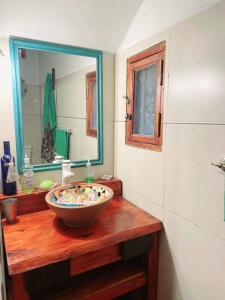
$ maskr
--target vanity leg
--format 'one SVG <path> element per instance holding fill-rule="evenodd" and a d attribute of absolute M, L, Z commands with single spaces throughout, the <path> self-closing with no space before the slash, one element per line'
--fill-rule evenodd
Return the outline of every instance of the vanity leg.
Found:
<path fill-rule="evenodd" d="M 23 272 L 22 274 L 18 274 L 11 276 L 11 285 L 10 283 L 11 291 L 11 295 L 10 300 L 30 300 L 30 297 L 26 290 L 25 283 L 25 277 Z"/>
<path fill-rule="evenodd" d="M 148 255 L 148 276 L 147 295 L 147 299 L 150 300 L 156 300 L 157 298 L 157 292 L 158 272 L 158 233 L 154 233 L 152 236 L 153 240 L 153 246 L 151 250 Z"/>

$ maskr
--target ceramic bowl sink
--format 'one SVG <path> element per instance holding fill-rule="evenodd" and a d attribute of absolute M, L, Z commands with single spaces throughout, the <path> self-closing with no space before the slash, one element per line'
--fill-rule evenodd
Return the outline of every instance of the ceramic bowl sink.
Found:
<path fill-rule="evenodd" d="M 55 189 L 46 194 L 46 201 L 49 207 L 59 218 L 63 220 L 66 225 L 73 226 L 87 226 L 93 223 L 100 212 L 108 203 L 113 196 L 113 192 L 111 188 L 103 185 L 93 183 L 87 184 L 81 183 L 83 184 L 68 185 L 62 186 Z"/>

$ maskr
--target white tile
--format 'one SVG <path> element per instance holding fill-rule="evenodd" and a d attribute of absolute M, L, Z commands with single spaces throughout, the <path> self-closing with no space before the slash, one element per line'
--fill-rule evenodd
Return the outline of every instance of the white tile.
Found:
<path fill-rule="evenodd" d="M 215 167 L 211 166 L 211 162 L 216 162 L 225 155 L 225 125 L 167 125 L 166 134 L 166 144 L 165 177 L 165 206 L 176 213 L 204 227 L 225 239 L 224 204 L 224 173 Z"/>
<path fill-rule="evenodd" d="M 23 98 L 22 99 L 22 103 L 23 115 L 26 114 L 31 114 L 40 115 L 42 110 L 42 104 L 43 100 L 41 97 L 41 90 L 39 85 L 33 85 L 29 84 L 28 86 L 27 84 L 27 92 Z"/>
<path fill-rule="evenodd" d="M 160 232 L 159 239 L 159 261 L 158 284 L 158 300 L 195 300 L 193 299 L 188 299 L 184 298 L 181 294 L 180 282 L 179 281 L 178 275 L 175 268 L 175 259 L 174 255 L 172 256 L 171 250 L 169 246 L 167 236 L 167 232 L 166 234 L 164 230 Z M 165 226 L 165 223 L 162 224 Z"/>
<path fill-rule="evenodd" d="M 93 159 L 97 159 L 98 155 L 98 146 L 97 141 L 98 143 L 98 138 L 96 137 L 89 136 L 86 134 L 86 130 L 87 126 L 86 120 L 82 119 L 80 123 L 81 123 L 80 140 L 80 144 L 82 159 L 85 157 L 87 157 Z M 103 125 L 104 127 L 104 124 Z"/>
<path fill-rule="evenodd" d="M 61 78 L 57 80 L 56 85 L 57 94 L 56 98 L 57 108 L 57 115 L 59 116 L 72 117 L 76 117 L 85 118 L 86 116 L 86 73 L 90 69 L 86 68 L 82 70 L 68 75 Z"/>
<path fill-rule="evenodd" d="M 32 148 L 32 159 L 31 163 L 34 164 L 38 164 L 42 162 L 41 155 L 41 144 L 42 140 L 41 129 L 41 125 L 42 121 L 40 115 L 32 115 L 28 114 L 24 116 L 24 144 L 27 146 L 31 146 Z"/>
<path fill-rule="evenodd" d="M 157 152 L 131 146 L 125 144 L 125 122 L 115 122 L 115 175 L 120 178 L 123 182 L 132 188 L 132 190 L 137 192 L 144 197 L 151 199 L 151 201 L 159 205 L 163 205 L 163 168 L 164 152 Z"/>
<path fill-rule="evenodd" d="M 225 64 L 224 55 L 225 51 L 224 32 L 224 21 L 225 1 L 202 13 L 179 24 L 171 29 L 170 53 L 169 88 L 168 110 L 166 118 L 167 122 L 220 122 L 225 123 L 225 71 Z"/>
<path fill-rule="evenodd" d="M 160 300 L 216 300 L 221 300 L 225 299 L 225 279 L 224 275 L 225 263 L 225 241 L 198 227 L 165 210 L 164 220 L 164 224 L 167 241 L 164 236 L 160 249 L 160 264 L 158 298 Z"/>
<path fill-rule="evenodd" d="M 46 179 L 50 179 L 54 182 L 56 183 L 60 183 L 61 185 L 62 179 L 62 171 L 60 170 L 56 170 L 58 171 L 51 171 L 39 172 L 35 172 L 34 178 L 35 186 L 38 187 L 42 181 L 44 181 Z M 76 181 L 76 178 L 75 179 Z"/>
<path fill-rule="evenodd" d="M 65 116 L 85 118 L 86 116 L 86 74 L 96 68 L 95 65 L 80 71 L 69 75 L 57 80 L 57 110 L 59 116 Z M 104 121 L 113 121 L 114 119 L 114 60 L 114 54 L 104 53 L 103 56 L 103 97 L 104 117 Z"/>
<path fill-rule="evenodd" d="M 134 190 L 127 184 L 123 182 L 123 197 L 131 202 L 137 206 L 143 209 L 153 216 L 161 220 L 163 220 L 163 207 L 154 203 L 147 197 L 140 194 L 139 193 L 138 191 Z"/>
<path fill-rule="evenodd" d="M 101 176 L 108 173 L 108 174 L 113 175 L 114 173 L 114 123 L 112 122 L 104 122 L 103 133 L 103 156 L 104 164 L 102 165 L 96 166 L 96 176 Z"/>
<path fill-rule="evenodd" d="M 114 131 L 113 122 L 105 122 L 104 124 L 104 128 L 103 149 L 103 158 L 104 162 L 102 165 L 94 166 L 95 177 L 100 177 L 104 175 L 105 174 L 109 174 L 113 175 L 114 157 L 113 145 L 114 141 Z M 82 168 L 75 168 L 73 171 L 75 172 L 75 176 L 76 180 L 83 180 L 86 174 L 86 168 L 84 167 Z"/>
<path fill-rule="evenodd" d="M 126 55 L 124 52 L 123 54 L 117 55 L 115 61 L 115 79 L 116 77 L 115 84 L 115 120 L 118 121 L 124 121 L 125 119 L 126 106 L 126 102 L 122 96 L 126 96 Z"/>
<path fill-rule="evenodd" d="M 103 53 L 103 113 L 104 121 L 108 121 L 110 122 L 114 121 L 114 111 L 115 91 L 115 55 L 113 54 L 107 53 Z"/>

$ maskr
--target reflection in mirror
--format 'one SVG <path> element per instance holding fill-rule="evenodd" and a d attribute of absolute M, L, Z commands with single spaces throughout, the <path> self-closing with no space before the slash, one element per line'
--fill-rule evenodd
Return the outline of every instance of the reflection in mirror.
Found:
<path fill-rule="evenodd" d="M 30 158 L 32 164 L 36 165 L 50 163 L 54 162 L 55 155 L 61 155 L 66 159 L 73 161 L 79 161 L 87 158 L 94 159 L 98 159 L 97 130 L 97 119 L 98 113 L 97 96 L 96 73 L 96 57 L 91 57 L 43 51 L 19 48 L 20 81 L 24 135 L 24 151 Z"/>
<path fill-rule="evenodd" d="M 92 71 L 94 72 L 91 72 L 86 75 L 87 91 L 87 108 L 86 106 L 87 112 L 87 135 L 93 136 L 96 137 L 97 135 L 97 106 L 96 99 L 97 101 L 96 92 L 96 71 Z"/>

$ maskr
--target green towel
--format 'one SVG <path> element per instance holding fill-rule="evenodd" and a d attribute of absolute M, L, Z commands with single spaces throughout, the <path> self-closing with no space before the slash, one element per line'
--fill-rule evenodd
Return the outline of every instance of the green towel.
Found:
<path fill-rule="evenodd" d="M 55 152 L 58 154 L 56 155 L 61 155 L 65 158 L 63 159 L 69 159 L 69 151 L 70 139 L 70 135 L 67 130 L 56 128 L 55 133 Z"/>
<path fill-rule="evenodd" d="M 46 77 L 45 85 L 44 98 L 43 120 L 43 129 L 45 129 L 47 124 L 48 122 L 49 124 L 50 130 L 53 130 L 56 126 L 56 116 L 55 99 L 54 92 L 52 88 L 52 76 L 49 72 Z"/>

